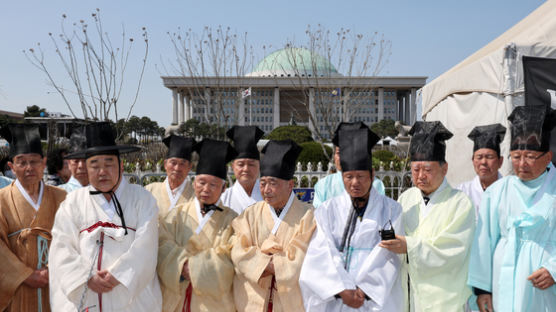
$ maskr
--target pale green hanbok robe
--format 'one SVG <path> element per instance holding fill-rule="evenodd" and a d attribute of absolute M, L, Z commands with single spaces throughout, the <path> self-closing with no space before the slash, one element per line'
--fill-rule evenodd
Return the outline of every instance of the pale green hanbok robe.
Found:
<path fill-rule="evenodd" d="M 536 179 L 525 182 L 514 176 L 508 176 L 494 183 L 485 191 L 481 204 L 478 225 L 472 250 L 468 281 L 469 285 L 492 293 L 495 311 L 554 311 L 556 307 L 556 285 L 543 290 L 534 287 L 527 279 L 533 272 L 544 266 L 556 280 L 556 168 L 550 163 L 549 170 Z"/>
<path fill-rule="evenodd" d="M 466 285 L 470 250 L 475 228 L 475 211 L 472 203 L 464 193 L 452 188 L 445 179 L 441 186 L 431 194 L 429 202 L 425 205 L 421 191 L 415 187 L 410 188 L 400 196 L 399 201 L 403 209 L 403 218 L 407 244 L 407 255 L 408 259 L 404 259 L 405 269 L 408 274 L 403 274 L 404 278 L 410 277 L 410 291 L 409 306 L 411 311 L 463 311 L 465 303 L 471 294 L 471 289 Z M 407 294 L 407 280 L 402 282 Z"/>

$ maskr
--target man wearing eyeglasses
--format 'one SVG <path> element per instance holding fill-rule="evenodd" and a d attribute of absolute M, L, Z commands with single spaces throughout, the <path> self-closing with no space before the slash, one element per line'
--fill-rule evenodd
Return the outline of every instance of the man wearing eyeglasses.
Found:
<path fill-rule="evenodd" d="M 402 311 L 404 298 L 402 290 L 400 274 L 401 260 L 395 253 L 380 247 L 381 240 L 394 239 L 395 232 L 403 236 L 402 219 L 402 208 L 397 202 L 379 193 L 372 185 L 373 177 L 371 148 L 381 139 L 367 128 L 361 129 L 340 130 L 337 134 L 339 138 L 343 184 L 345 188 L 343 193 L 324 202 L 316 211 L 317 230 L 311 241 L 301 270 L 300 281 L 306 311 Z"/>
<path fill-rule="evenodd" d="M 406 272 L 401 276 L 406 280 L 401 282 L 409 294 L 409 311 L 463 311 L 471 292 L 467 284 L 467 270 L 469 262 L 469 255 L 475 227 L 475 212 L 472 203 L 464 193 L 451 187 L 445 177 L 449 166 L 445 159 L 446 142 L 453 134 L 438 121 L 433 122 L 416 122 L 410 131 L 411 138 L 410 147 L 411 173 L 414 186 L 403 193 L 398 200 L 403 209 L 403 220 L 406 236 L 397 235 L 396 239 L 381 242 L 381 246 L 402 255 Z"/>
<path fill-rule="evenodd" d="M 10 126 L 1 132 L 10 144 L 10 157 L 9 166 L 15 174 L 16 180 L 0 191 L 0 311 L 50 311 L 49 296 L 49 283 L 48 254 L 55 214 L 66 193 L 62 190 L 42 182 L 46 159 L 43 155 L 38 126 L 34 125 L 20 124 Z"/>
<path fill-rule="evenodd" d="M 479 208 L 482 196 L 485 190 L 493 183 L 503 176 L 498 171 L 502 165 L 503 161 L 500 151 L 500 144 L 504 137 L 506 130 L 500 123 L 474 127 L 468 136 L 474 143 L 472 161 L 474 169 L 477 174 L 473 180 L 461 184 L 457 188 L 469 196 L 474 205 L 476 214 L 476 221 L 478 218 Z"/>
<path fill-rule="evenodd" d="M 493 184 L 485 191 L 481 203 L 476 235 L 472 249 L 468 282 L 478 296 L 477 302 L 481 311 L 537 311 L 552 311 L 556 305 L 556 288 L 554 280 L 556 273 L 556 215 L 555 211 L 556 197 L 556 169 L 551 162 L 552 156 L 550 149 L 550 132 L 556 124 L 556 113 L 543 105 L 516 107 L 508 119 L 511 123 L 510 157 L 515 175 L 503 178 Z"/>

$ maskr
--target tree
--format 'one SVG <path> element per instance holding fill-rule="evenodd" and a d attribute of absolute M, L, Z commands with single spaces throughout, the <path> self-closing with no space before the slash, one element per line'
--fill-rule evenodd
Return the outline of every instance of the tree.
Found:
<path fill-rule="evenodd" d="M 290 139 L 294 141 L 298 144 L 300 144 L 313 141 L 312 135 L 308 128 L 304 126 L 292 125 L 282 126 L 276 128 L 267 135 L 265 139 L 274 140 L 281 140 Z"/>
<path fill-rule="evenodd" d="M 74 23 L 71 31 L 67 32 L 65 26 L 67 18 L 66 14 L 62 15 L 61 33 L 56 37 L 52 32 L 48 34 L 60 64 L 71 82 L 72 88 L 67 90 L 63 85 L 64 81 L 53 78 L 54 73 L 46 63 L 44 52 L 39 42 L 35 48 L 23 51 L 28 60 L 47 77 L 50 84 L 62 98 L 74 118 L 78 118 L 74 110 L 80 108 L 84 119 L 103 120 L 119 120 L 119 101 L 128 69 L 130 53 L 135 41 L 133 38 L 127 36 L 124 28 L 120 39 L 110 37 L 103 27 L 100 15 L 100 10 L 91 13 L 94 39 L 90 34 L 88 23 L 84 20 Z M 148 54 L 148 38 L 146 28 L 142 27 L 142 33 L 144 52 L 139 71 L 139 78 L 135 90 L 135 94 L 124 119 L 128 119 L 138 98 Z M 76 95 L 79 105 L 70 98 L 70 93 Z"/>
<path fill-rule="evenodd" d="M 371 79 L 368 85 L 355 87 L 355 81 L 358 77 L 367 76 L 373 77 L 378 75 L 387 63 L 391 48 L 391 42 L 384 39 L 383 35 L 376 32 L 369 35 L 353 32 L 349 29 L 342 28 L 334 33 L 319 24 L 314 28 L 309 25 L 305 32 L 307 41 L 300 43 L 291 40 L 286 43 L 285 48 L 289 64 L 289 68 L 294 70 L 292 82 L 296 88 L 303 90 L 303 97 L 301 101 L 309 117 L 309 123 L 312 127 L 317 139 L 322 142 L 326 138 L 331 138 L 339 122 L 344 121 L 354 121 L 354 117 L 367 107 L 371 106 L 370 98 L 375 90 Z M 329 82 L 340 75 L 345 83 L 331 88 Z M 310 107 L 310 98 L 313 98 L 314 107 Z M 305 55 L 304 51 L 309 51 L 309 56 Z M 323 130 L 319 127 L 323 124 Z"/>
<path fill-rule="evenodd" d="M 40 107 L 36 105 L 31 105 L 33 106 L 28 106 L 27 105 L 26 110 L 24 113 L 24 117 L 45 117 L 46 113 L 46 109 Z"/>
<path fill-rule="evenodd" d="M 395 127 L 395 123 L 393 120 L 389 119 L 384 119 L 380 121 L 371 125 L 371 130 L 381 137 L 387 137 L 385 136 L 395 137 L 398 133 L 398 132 Z"/>
<path fill-rule="evenodd" d="M 1 129 L 11 123 L 15 123 L 15 120 L 10 117 L 11 116 L 5 115 L 0 115 L 0 129 Z M 0 169 L 2 169 L 1 167 Z"/>
<path fill-rule="evenodd" d="M 178 134 L 188 137 L 194 138 L 199 141 L 205 138 L 209 138 L 222 140 L 226 138 L 226 134 L 227 129 L 225 126 L 221 126 L 215 123 L 210 124 L 206 123 L 202 123 L 195 119 L 190 119 L 181 125 L 177 130 Z"/>
<path fill-rule="evenodd" d="M 199 34 L 190 29 L 184 32 L 180 27 L 177 32 L 167 33 L 175 52 L 176 59 L 170 62 L 170 70 L 163 64 L 165 72 L 192 78 L 195 86 L 185 91 L 189 97 L 193 97 L 201 99 L 196 105 L 204 110 L 204 122 L 208 123 L 215 122 L 219 124 L 236 124 L 238 120 L 238 110 L 241 97 L 241 90 L 221 87 L 222 83 L 229 77 L 244 77 L 253 64 L 253 48 L 247 42 L 247 32 L 239 34 L 232 31 L 230 27 L 219 26 L 214 29 L 207 26 Z M 207 90 L 205 80 L 209 77 L 216 78 L 216 85 L 215 90 Z M 231 93 L 234 99 L 233 110 L 226 110 Z M 234 115 L 230 115 L 229 111 L 235 111 Z"/>
<path fill-rule="evenodd" d="M 298 161 L 305 165 L 309 162 L 311 162 L 313 166 L 313 170 L 316 170 L 317 166 L 320 161 L 323 166 L 323 169 L 327 170 L 328 163 L 332 156 L 332 148 L 328 146 L 325 146 L 326 153 L 324 153 L 321 146 L 318 142 L 311 141 L 305 142 L 300 144 L 302 150 L 298 158 Z"/>

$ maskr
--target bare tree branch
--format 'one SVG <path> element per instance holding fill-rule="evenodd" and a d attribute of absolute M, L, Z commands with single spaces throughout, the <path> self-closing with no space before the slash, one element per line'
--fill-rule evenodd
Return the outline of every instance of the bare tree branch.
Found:
<path fill-rule="evenodd" d="M 100 10 L 96 9 L 91 15 L 94 26 L 94 38 L 89 37 L 88 26 L 85 20 L 73 23 L 72 32 L 68 35 L 65 28 L 67 16 L 63 13 L 61 24 L 61 32 L 58 36 L 61 45 L 50 32 L 49 35 L 59 62 L 65 71 L 66 77 L 72 82 L 74 90 L 79 102 L 83 118 L 97 120 L 118 120 L 119 114 L 119 100 L 122 93 L 133 46 L 134 40 L 127 37 L 124 26 L 122 26 L 121 47 L 114 47 L 110 35 L 105 31 L 100 15 Z M 49 82 L 60 95 L 73 116 L 77 118 L 74 112 L 75 105 L 66 95 L 60 81 L 54 78 L 50 67 L 46 66 L 44 59 L 44 52 L 38 43 L 38 50 L 30 49 L 24 52 L 29 62 L 46 75 Z M 148 35 L 145 27 L 142 27 L 142 35 L 145 49 L 139 71 L 139 77 L 129 109 L 126 115 L 126 120 L 130 118 L 133 109 L 137 101 L 142 83 L 148 55 Z"/>

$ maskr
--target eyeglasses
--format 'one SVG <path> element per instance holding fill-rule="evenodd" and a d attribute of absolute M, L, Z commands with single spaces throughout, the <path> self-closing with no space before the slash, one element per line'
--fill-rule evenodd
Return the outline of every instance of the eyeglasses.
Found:
<path fill-rule="evenodd" d="M 28 161 L 18 161 L 13 164 L 19 168 L 25 168 L 28 166 L 35 168 L 39 166 L 42 162 L 41 160 L 32 160 Z"/>
<path fill-rule="evenodd" d="M 516 153 L 514 154 L 510 154 L 509 157 L 511 161 L 515 163 L 519 163 L 522 158 L 528 164 L 532 164 L 537 160 L 545 155 L 547 153 L 546 151 L 538 155 L 532 154 L 534 153 L 520 154 Z"/>

